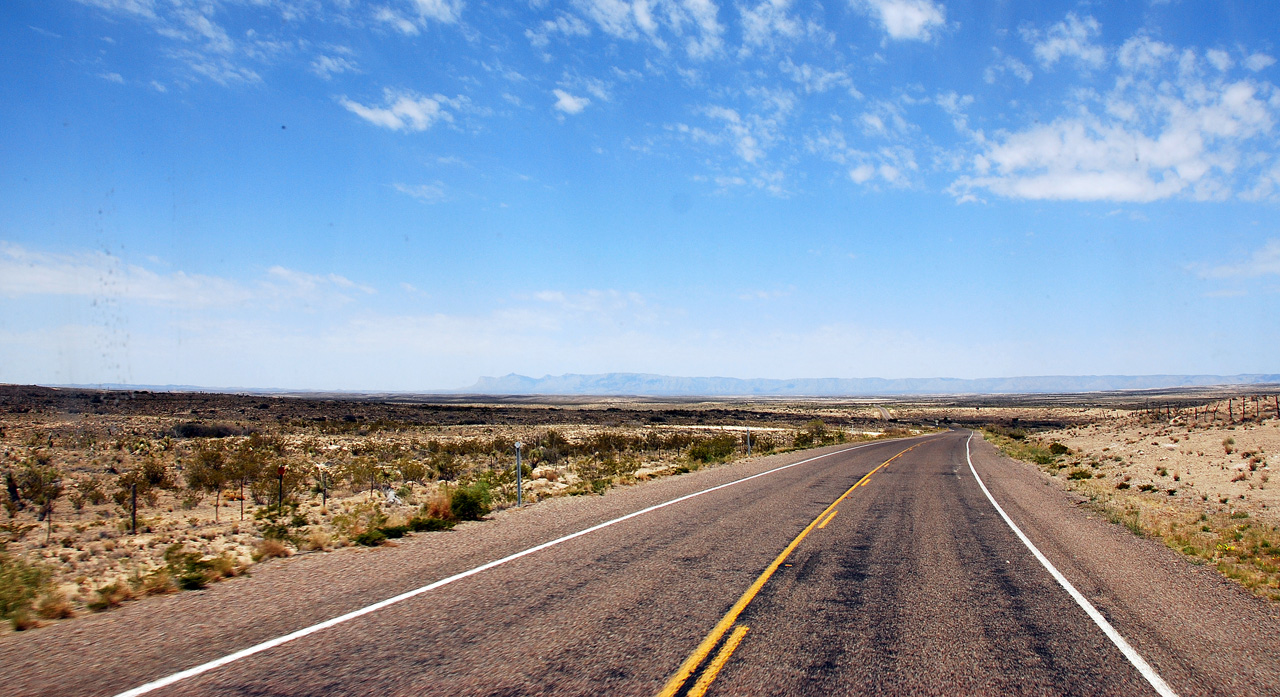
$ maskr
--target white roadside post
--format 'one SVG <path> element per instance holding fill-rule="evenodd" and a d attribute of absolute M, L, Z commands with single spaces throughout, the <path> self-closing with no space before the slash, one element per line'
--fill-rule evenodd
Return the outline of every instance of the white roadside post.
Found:
<path fill-rule="evenodd" d="M 514 445 L 516 453 L 517 495 L 517 507 L 522 507 L 522 473 L 521 450 L 523 446 L 522 442 L 517 441 Z"/>

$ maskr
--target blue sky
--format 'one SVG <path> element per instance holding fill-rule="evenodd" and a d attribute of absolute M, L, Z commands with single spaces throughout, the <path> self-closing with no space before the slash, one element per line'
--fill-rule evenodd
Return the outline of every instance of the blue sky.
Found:
<path fill-rule="evenodd" d="M 0 11 L 0 381 L 402 390 L 463 387 L 482 375 L 628 371 L 745 377 L 892 377 L 1277 372 L 1280 340 L 1280 65 L 1280 5 L 1254 2 L 986 3 L 939 0 L 633 0 L 485 3 L 443 0 L 11 0 Z"/>

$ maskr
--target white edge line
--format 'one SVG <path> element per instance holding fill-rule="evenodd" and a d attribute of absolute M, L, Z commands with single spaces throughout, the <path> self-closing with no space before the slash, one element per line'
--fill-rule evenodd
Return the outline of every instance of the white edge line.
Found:
<path fill-rule="evenodd" d="M 379 610 L 432 590 L 559 544 L 647 513 L 709 493 L 813 461 L 878 444 L 878 442 L 862 444 L 813 457 L 663 502 L 535 546 L 365 607 L 244 649 L 117 694 L 115 697 L 135 697 L 204 673 L 242 659 Z"/>
<path fill-rule="evenodd" d="M 1155 690 L 1161 697 L 1178 697 L 1172 689 L 1109 622 L 1059 571 L 1033 544 L 996 501 L 974 468 L 970 454 L 970 445 L 973 435 L 972 430 L 966 442 L 966 460 L 975 479 L 990 502 L 1016 535 L 1059 584 L 1087 614 Z"/>

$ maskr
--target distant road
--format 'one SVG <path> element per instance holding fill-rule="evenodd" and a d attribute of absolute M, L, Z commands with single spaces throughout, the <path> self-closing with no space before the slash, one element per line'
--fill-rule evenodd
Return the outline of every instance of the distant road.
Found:
<path fill-rule="evenodd" d="M 396 547 L 313 555 L 259 566 L 251 577 L 217 584 L 205 591 L 168 596 L 26 634 L 0 635 L 6 695 L 112 695 L 572 534 L 715 486 L 724 486 L 548 546 L 418 595 L 157 689 L 154 695 L 576 695 L 735 694 L 739 695 L 924 694 L 1158 694 L 1145 677 L 1015 534 L 984 494 L 966 460 L 966 431 L 926 437 L 786 454 L 613 490 L 603 497 L 552 500 L 447 533 L 414 536 Z M 1042 554 L 1172 691 L 1181 694 L 1280 694 L 1280 625 L 1274 608 L 1162 546 L 1088 514 L 1028 466 L 1009 461 L 975 438 L 972 464 L 998 503 Z"/>
<path fill-rule="evenodd" d="M 886 420 L 890 420 L 892 417 L 890 413 L 885 407 L 877 406 L 881 419 Z"/>

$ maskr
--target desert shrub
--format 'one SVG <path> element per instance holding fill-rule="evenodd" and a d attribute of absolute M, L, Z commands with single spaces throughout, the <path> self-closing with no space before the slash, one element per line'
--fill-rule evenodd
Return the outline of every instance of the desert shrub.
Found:
<path fill-rule="evenodd" d="M 102 487 L 102 481 L 97 477 L 90 476 L 83 478 L 76 482 L 74 490 L 68 497 L 76 511 L 82 510 L 86 504 L 93 505 L 100 505 L 106 501 L 107 497 Z"/>
<path fill-rule="evenodd" d="M 265 538 L 257 543 L 252 554 L 252 558 L 255 562 L 259 562 L 274 558 L 281 558 L 290 556 L 290 552 L 288 548 L 277 539 Z"/>
<path fill-rule="evenodd" d="M 398 539 L 403 537 L 411 531 L 411 525 L 405 525 L 385 526 L 378 529 L 387 539 Z"/>
<path fill-rule="evenodd" d="M 170 571 L 167 567 L 161 567 L 142 578 L 137 588 L 138 592 L 146 596 L 169 594 L 180 590 Z"/>
<path fill-rule="evenodd" d="M 439 452 L 432 456 L 430 462 L 431 468 L 438 479 L 446 481 L 452 481 L 457 479 L 461 474 L 463 470 L 462 463 L 457 459 L 453 453 L 447 452 Z"/>
<path fill-rule="evenodd" d="M 1068 479 L 1075 480 L 1084 480 L 1092 478 L 1093 474 L 1091 470 L 1087 468 L 1077 468 L 1072 470 L 1068 474 Z"/>
<path fill-rule="evenodd" d="M 322 529 L 314 529 L 309 533 L 307 537 L 300 542 L 299 548 L 304 550 L 313 551 L 327 551 L 331 549 L 333 545 L 332 537 L 328 532 Z"/>
<path fill-rule="evenodd" d="M 367 530 L 357 535 L 352 540 L 360 545 L 369 546 L 378 546 L 384 543 L 387 539 L 387 535 L 379 528 Z"/>
<path fill-rule="evenodd" d="M 492 496 L 489 484 L 478 480 L 470 485 L 454 487 L 450 493 L 450 508 L 454 519 L 461 520 L 479 520 L 491 511 Z"/>
<path fill-rule="evenodd" d="M 225 555 L 205 559 L 199 552 L 189 552 L 180 544 L 173 544 L 167 548 L 164 556 L 167 570 L 172 576 L 178 587 L 184 590 L 196 590 L 204 587 L 208 584 L 229 577 L 237 575 L 237 570 L 233 559 Z"/>
<path fill-rule="evenodd" d="M 419 516 L 411 519 L 408 528 L 414 532 L 423 532 L 442 531 L 451 529 L 454 525 L 453 521 L 435 517 L 425 516 L 427 517 Z"/>
<path fill-rule="evenodd" d="M 12 621 L 27 615 L 34 600 L 48 589 L 51 574 L 48 569 L 40 565 L 31 563 L 19 558 L 0 552 L 0 619 Z"/>
<path fill-rule="evenodd" d="M 380 502 L 370 501 L 354 505 L 349 511 L 338 514 L 333 517 L 333 525 L 340 535 L 353 540 L 360 535 L 366 532 L 383 526 L 387 520 L 387 516 L 383 510 Z"/>
<path fill-rule="evenodd" d="M 687 453 L 689 458 L 694 461 L 703 463 L 720 462 L 729 458 L 733 453 L 737 444 L 737 438 L 731 435 L 725 435 L 701 440 L 690 445 Z"/>
<path fill-rule="evenodd" d="M 1049 446 L 1049 452 L 1055 456 L 1059 456 L 1069 454 L 1070 450 L 1067 446 L 1059 442 L 1052 442 Z"/>
<path fill-rule="evenodd" d="M 997 436 L 1019 441 L 1024 440 L 1027 436 L 1026 431 L 1018 428 L 1010 427 L 1006 427 L 998 425 L 991 425 L 984 428 L 989 432 Z"/>
<path fill-rule="evenodd" d="M 449 492 L 442 488 L 436 488 L 428 497 L 426 502 L 421 509 L 423 513 L 426 517 L 444 520 L 449 520 L 453 519 L 453 515 L 451 505 L 451 498 Z"/>
<path fill-rule="evenodd" d="M 40 599 L 36 610 L 38 615 L 45 619 L 54 620 L 72 618 L 75 614 L 72 605 L 62 592 L 55 590 L 50 590 Z"/>
<path fill-rule="evenodd" d="M 296 536 L 294 531 L 310 524 L 310 520 L 303 514 L 298 511 L 297 504 L 286 501 L 283 506 L 266 506 L 255 511 L 254 518 L 259 521 L 258 528 L 264 537 L 281 541 L 293 541 Z"/>
<path fill-rule="evenodd" d="M 119 606 L 123 603 L 134 598 L 134 594 L 131 588 L 126 584 L 116 582 L 99 588 L 95 592 L 95 598 L 88 603 L 88 608 L 92 611 L 99 612 Z"/>

